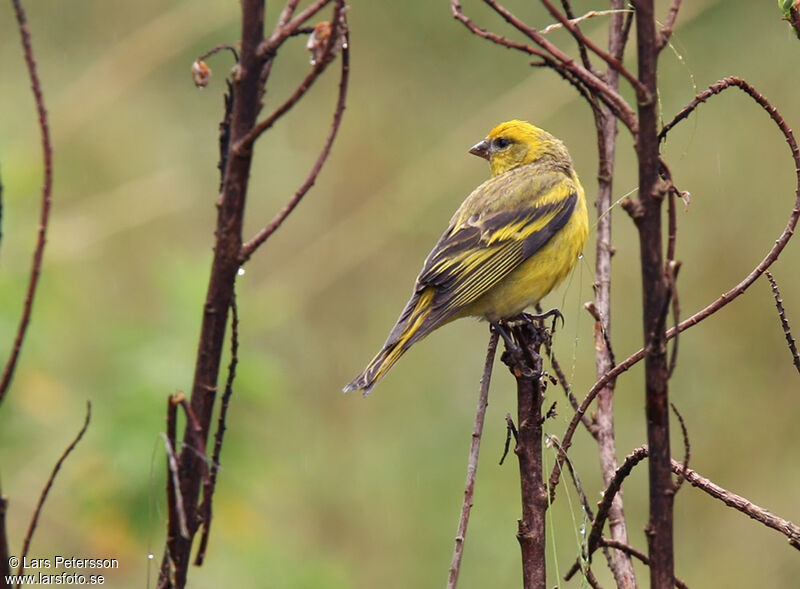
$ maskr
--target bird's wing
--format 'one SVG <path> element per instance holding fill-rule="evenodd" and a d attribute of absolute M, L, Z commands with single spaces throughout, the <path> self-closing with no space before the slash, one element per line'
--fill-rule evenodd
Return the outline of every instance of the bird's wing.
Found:
<path fill-rule="evenodd" d="M 539 174 L 531 181 L 503 181 L 499 176 L 478 188 L 464 205 L 471 201 L 481 209 L 471 214 L 469 205 L 461 208 L 454 218 L 452 223 L 429 255 L 417 280 L 416 292 L 421 293 L 430 287 L 434 289 L 431 312 L 424 318 L 427 329 L 420 329 L 420 337 L 486 293 L 544 246 L 569 220 L 577 201 L 577 187 L 568 176 L 554 171 L 549 173 Z"/>

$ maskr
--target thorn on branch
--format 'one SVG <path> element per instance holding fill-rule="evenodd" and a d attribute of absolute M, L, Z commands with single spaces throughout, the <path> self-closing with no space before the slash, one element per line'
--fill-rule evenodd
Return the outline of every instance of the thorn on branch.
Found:
<path fill-rule="evenodd" d="M 670 405 L 674 413 L 680 424 L 682 432 L 684 448 L 684 460 L 673 488 L 673 494 L 677 493 L 681 486 L 685 478 L 685 473 L 687 472 L 691 453 L 691 449 L 689 440 L 688 431 L 684 418 L 678 410 L 674 403 L 670 402 Z"/>
<path fill-rule="evenodd" d="M 52 189 L 53 155 L 48 118 L 34 54 L 26 15 L 20 0 L 12 0 L 23 47 L 25 60 L 37 111 L 41 140 L 44 175 L 44 179 L 41 194 L 41 205 L 37 238 L 22 312 L 11 351 L 0 378 L 0 401 L 1 403 L 11 383 L 29 324 L 40 275 L 50 213 Z"/>
<path fill-rule="evenodd" d="M 767 270 L 765 273 L 770 283 L 778 312 L 779 317 L 790 352 L 791 353 L 794 365 L 800 374 L 800 355 L 797 348 L 796 341 L 792 334 L 788 320 L 786 316 L 782 297 L 775 279 L 771 272 Z"/>
<path fill-rule="evenodd" d="M 518 442 L 519 436 L 518 431 L 513 421 L 513 419 L 510 413 L 506 413 L 505 419 L 507 424 L 506 431 L 506 435 L 503 453 L 499 462 L 499 465 L 503 465 L 504 461 L 508 454 L 510 447 L 510 442 L 512 434 L 516 443 Z"/>

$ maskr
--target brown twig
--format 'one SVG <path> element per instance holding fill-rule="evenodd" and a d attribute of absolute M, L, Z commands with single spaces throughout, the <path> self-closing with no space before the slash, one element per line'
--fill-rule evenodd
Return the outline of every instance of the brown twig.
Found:
<path fill-rule="evenodd" d="M 574 411 L 578 411 L 578 403 L 572 391 L 572 387 L 567 378 L 560 364 L 554 354 L 552 347 L 552 342 L 549 337 L 544 343 L 546 353 L 557 379 L 563 390 L 567 399 Z M 593 438 L 597 439 L 597 429 L 595 423 L 589 417 L 584 415 L 581 420 L 588 432 Z M 542 314 L 542 309 L 541 305 L 537 303 L 535 307 L 537 313 Z"/>
<path fill-rule="evenodd" d="M 212 514 L 212 503 L 220 462 L 221 450 L 226 429 L 226 420 L 238 363 L 238 350 L 239 344 L 238 333 L 239 319 L 235 291 L 231 300 L 231 354 L 225 386 L 221 401 L 210 466 L 209 476 L 204 480 L 203 491 L 203 499 L 199 510 L 203 524 L 203 528 L 199 547 L 195 561 L 195 566 L 201 566 L 204 560 L 208 544 Z"/>
<path fill-rule="evenodd" d="M 33 255 L 31 270 L 22 313 L 10 355 L 4 368 L 0 382 L 0 404 L 4 398 L 12 379 L 29 323 L 40 274 L 45 244 L 51 204 L 52 182 L 52 149 L 48 119 L 32 46 L 31 37 L 26 16 L 20 0 L 12 0 L 24 51 L 24 56 L 37 109 L 43 155 L 44 177 L 41 195 L 41 208 L 37 240 Z"/>
<path fill-rule="evenodd" d="M 610 336 L 611 328 L 611 276 L 613 255 L 611 206 L 616 153 L 617 121 L 610 109 L 603 107 L 594 112 L 598 154 L 596 211 L 597 217 L 594 291 L 594 301 L 585 305 L 595 320 L 594 340 L 596 373 L 598 378 L 613 368 L 616 363 Z M 614 413 L 613 402 L 615 383 L 613 379 L 599 391 L 596 415 L 593 421 L 596 425 L 599 460 L 604 485 L 608 485 L 618 466 L 614 425 Z M 625 21 L 622 10 L 626 0 L 611 0 L 611 7 L 614 11 L 610 17 L 608 48 L 609 54 L 621 62 L 629 33 L 630 20 Z M 623 553 L 607 551 L 608 564 L 618 587 L 624 589 L 633 589 L 637 585 L 632 560 Z M 618 493 L 610 508 L 610 536 L 627 544 L 628 539 L 622 494 Z M 610 87 L 617 90 L 619 86 L 619 72 L 609 66 L 605 74 L 605 80 Z M 631 18 L 632 11 L 625 16 Z"/>
<path fill-rule="evenodd" d="M 242 154 L 231 153 L 226 162 L 223 187 L 217 203 L 218 210 L 212 266 L 205 300 L 191 396 L 191 406 L 203 433 L 203 446 L 208 438 L 217 388 L 217 384 L 234 281 L 240 266 L 239 258 L 242 240 L 241 234 L 253 151 Z M 254 127 L 259 110 L 260 76 L 263 59 L 256 54 L 264 38 L 263 24 L 264 12 L 264 0 L 241 0 L 242 23 L 240 60 L 233 78 L 233 100 L 230 128 L 231 146 L 239 141 Z M 185 587 L 193 536 L 198 526 L 197 509 L 198 497 L 206 466 L 205 459 L 183 450 L 178 458 L 180 488 L 176 490 L 182 498 L 189 538 L 181 537 L 176 524 L 170 525 L 167 541 L 168 550 L 158 583 L 158 588 L 175 587 L 181 589 Z M 194 446 L 195 434 L 187 428 L 183 441 L 185 446 Z"/>
<path fill-rule="evenodd" d="M 687 471 L 691 455 L 691 448 L 688 434 L 688 430 L 684 418 L 678 410 L 674 403 L 669 403 L 675 415 L 679 422 L 681 428 L 684 448 L 684 459 L 682 465 L 682 467 L 674 486 L 674 493 L 677 493 L 683 483 L 684 477 L 684 473 Z"/>
<path fill-rule="evenodd" d="M 586 44 L 577 36 L 573 34 L 575 38 L 583 65 L 587 70 L 597 74 L 596 70 L 591 63 Z M 569 0 L 561 0 L 561 4 L 566 18 L 571 25 L 578 29 L 578 23 L 584 18 L 588 18 L 585 14 L 582 19 L 576 19 Z M 559 17 L 557 25 L 565 26 Z M 547 34 L 548 30 L 541 30 L 542 35 Z M 551 29 L 552 25 L 545 29 Z"/>
<path fill-rule="evenodd" d="M 744 497 L 728 491 L 689 468 L 683 473 L 683 465 L 672 459 L 671 468 L 677 474 L 682 474 L 691 485 L 703 491 L 707 494 L 721 501 L 727 505 L 770 528 L 786 536 L 793 547 L 800 550 L 800 526 L 775 515 Z"/>
<path fill-rule="evenodd" d="M 286 101 L 277 108 L 265 119 L 259 122 L 242 138 L 233 144 L 233 153 L 239 154 L 251 149 L 255 140 L 268 130 L 284 115 L 296 105 L 321 75 L 332 61 L 338 39 L 348 31 L 339 30 L 347 22 L 341 17 L 344 4 L 344 0 L 336 0 L 330 35 L 326 43 L 322 58 L 318 60 Z M 342 49 L 347 50 L 346 41 Z"/>
<path fill-rule="evenodd" d="M 682 0 L 672 0 L 668 14 L 660 33 L 658 45 L 659 50 L 662 50 L 669 42 L 669 40 L 673 32 L 674 28 L 681 5 Z"/>
<path fill-rule="evenodd" d="M 449 571 L 447 589 L 455 589 L 457 585 L 463 553 L 466 533 L 472 506 L 481 440 L 488 400 L 488 394 L 491 377 L 498 341 L 498 335 L 497 331 L 492 331 L 489 340 L 482 378 L 476 414 L 471 440 L 464 494 L 453 554 Z"/>
<path fill-rule="evenodd" d="M 657 93 L 657 61 L 659 53 L 653 0 L 635 0 L 638 70 L 638 78 L 648 91 L 647 97 L 641 96 L 638 103 L 639 132 L 637 143 L 639 197 L 636 203 L 641 214 L 633 216 L 639 234 L 640 266 L 643 301 L 643 325 L 645 384 L 645 407 L 649 452 L 649 520 L 645 530 L 647 535 L 650 561 L 650 584 L 653 589 L 663 589 L 672 586 L 674 577 L 673 514 L 672 476 L 670 470 L 670 435 L 668 383 L 669 375 L 666 351 L 665 311 L 669 300 L 669 291 L 663 274 L 664 262 L 662 239 L 662 207 L 666 185 L 659 179 L 660 161 L 658 131 L 659 113 L 655 97 Z"/>
<path fill-rule="evenodd" d="M 540 347 L 547 338 L 544 328 L 529 322 L 523 321 L 509 328 L 522 353 L 513 353 L 508 348 L 501 358 L 509 368 L 517 381 L 518 427 L 517 443 L 514 451 L 518 459 L 521 485 L 522 516 L 518 521 L 517 538 L 521 547 L 524 589 L 544 589 L 546 580 L 545 549 L 546 545 L 545 526 L 548 501 L 542 473 L 542 447 L 543 423 L 542 406 L 544 395 L 544 386 L 542 380 L 542 360 L 539 354 Z"/>
<path fill-rule="evenodd" d="M 541 0 L 546 9 L 568 30 L 579 44 L 589 49 L 604 61 L 607 65 L 625 78 L 631 85 L 636 92 L 640 101 L 646 101 L 650 99 L 648 90 L 617 58 L 605 51 L 586 37 L 576 24 L 574 24 L 559 11 L 555 7 L 550 0 Z"/>
<path fill-rule="evenodd" d="M 338 132 L 344 111 L 349 77 L 349 39 L 342 50 L 342 66 L 339 85 L 339 92 L 331 128 L 321 151 L 308 176 L 299 189 L 276 216 L 250 240 L 243 245 L 239 261 L 244 264 L 258 248 L 262 244 L 277 230 L 314 184 L 329 155 L 334 140 Z M 349 38 L 345 30 L 345 39 Z"/>
<path fill-rule="evenodd" d="M 614 111 L 634 136 L 639 132 L 635 113 L 620 94 L 614 91 L 602 80 L 584 68 L 533 28 L 526 25 L 506 9 L 493 0 L 483 0 L 508 22 L 536 43 L 541 49 L 513 41 L 478 26 L 464 14 L 459 0 L 451 0 L 451 11 L 454 17 L 474 34 L 507 48 L 516 49 L 541 58 L 547 66 L 552 68 L 573 83 L 583 84 Z"/>
<path fill-rule="evenodd" d="M 791 332 L 790 326 L 787 319 L 783 305 L 783 301 L 777 284 L 771 272 L 767 271 L 765 273 L 770 283 L 772 291 L 779 317 L 789 349 L 793 359 L 793 364 L 800 373 L 800 356 L 797 349 L 796 342 Z"/>
<path fill-rule="evenodd" d="M 214 47 L 208 50 L 196 58 L 196 61 L 202 61 L 215 54 L 221 51 L 227 50 L 231 52 L 234 58 L 234 61 L 239 62 L 239 57 L 238 53 L 236 49 L 233 45 L 226 44 L 222 44 Z"/>
<path fill-rule="evenodd" d="M 666 338 L 670 339 L 699 323 L 731 302 L 747 290 L 759 276 L 771 266 L 784 248 L 793 234 L 800 216 L 800 152 L 793 134 L 791 130 L 777 111 L 765 98 L 746 82 L 738 78 L 726 78 L 712 85 L 706 90 L 700 93 L 666 125 L 662 129 L 659 134 L 659 139 L 663 140 L 671 129 L 710 97 L 719 93 L 730 87 L 738 87 L 754 99 L 770 116 L 779 128 L 790 148 L 796 171 L 797 183 L 795 203 L 786 226 L 768 253 L 756 267 L 740 282 L 708 305 L 666 332 Z M 561 441 L 564 452 L 568 450 L 580 420 L 603 386 L 614 379 L 644 358 L 645 351 L 642 347 L 596 381 L 585 397 L 569 424 Z M 556 464 L 551 473 L 549 486 L 552 493 L 558 481 L 560 474 Z M 564 454 L 560 451 L 557 462 L 563 463 Z"/>
<path fill-rule="evenodd" d="M 178 535 L 184 539 L 190 539 L 187 523 L 186 513 L 182 495 L 179 491 L 180 485 L 178 464 L 175 453 L 177 442 L 177 407 L 180 403 L 180 395 L 169 395 L 168 400 L 166 434 L 162 435 L 167 456 L 167 478 L 168 520 L 169 534 Z"/>
<path fill-rule="evenodd" d="M 649 558 L 645 554 L 633 547 L 624 543 L 611 539 L 601 537 L 600 542 L 601 546 L 616 549 L 636 558 L 644 564 L 649 566 L 650 562 Z M 674 579 L 674 585 L 679 589 L 688 589 L 688 585 L 676 576 Z"/>
<path fill-rule="evenodd" d="M 36 529 L 41 512 L 48 495 L 63 464 L 81 440 L 88 428 L 91 417 L 91 402 L 87 400 L 86 413 L 84 422 L 78 433 L 72 441 L 62 453 L 53 468 L 45 486 L 41 493 L 24 538 L 21 552 L 19 556 L 19 565 L 17 571 L 17 575 L 22 575 L 24 571 L 24 565 L 33 536 Z"/>
<path fill-rule="evenodd" d="M 743 497 L 730 492 L 717 485 L 676 460 L 670 459 L 671 471 L 687 480 L 693 486 L 757 521 L 787 536 L 791 545 L 800 550 L 800 526 L 774 515 Z M 590 560 L 592 554 L 601 544 L 602 532 L 613 497 L 620 489 L 625 478 L 629 475 L 633 468 L 648 456 L 648 446 L 640 446 L 628 455 L 616 474 L 611 484 L 605 490 L 589 535 L 587 543 L 588 552 L 584 557 Z M 565 576 L 565 580 L 569 580 L 580 567 L 576 562 Z"/>
<path fill-rule="evenodd" d="M 270 37 L 262 42 L 257 51 L 257 56 L 262 59 L 267 59 L 273 56 L 282 43 L 297 30 L 308 20 L 314 16 L 333 0 L 317 0 L 303 10 L 293 19 L 287 22 L 284 18 L 290 18 L 296 8 L 299 0 L 289 0 L 280 17 L 278 23 Z"/>

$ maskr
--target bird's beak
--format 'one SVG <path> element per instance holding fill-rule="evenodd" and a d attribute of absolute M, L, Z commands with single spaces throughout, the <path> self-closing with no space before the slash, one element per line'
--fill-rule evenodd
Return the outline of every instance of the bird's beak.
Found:
<path fill-rule="evenodd" d="M 478 156 L 487 160 L 489 160 L 489 144 L 486 140 L 482 140 L 469 149 L 469 153 Z"/>

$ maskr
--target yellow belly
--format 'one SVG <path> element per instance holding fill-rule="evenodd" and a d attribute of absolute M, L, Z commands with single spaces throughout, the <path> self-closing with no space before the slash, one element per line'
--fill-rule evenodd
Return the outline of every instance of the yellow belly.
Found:
<path fill-rule="evenodd" d="M 572 216 L 566 225 L 543 247 L 493 288 L 458 313 L 458 317 L 477 316 L 492 322 L 519 314 L 528 307 L 536 304 L 563 280 L 574 267 L 584 247 L 588 234 L 588 214 L 584 198 L 580 198 Z"/>

